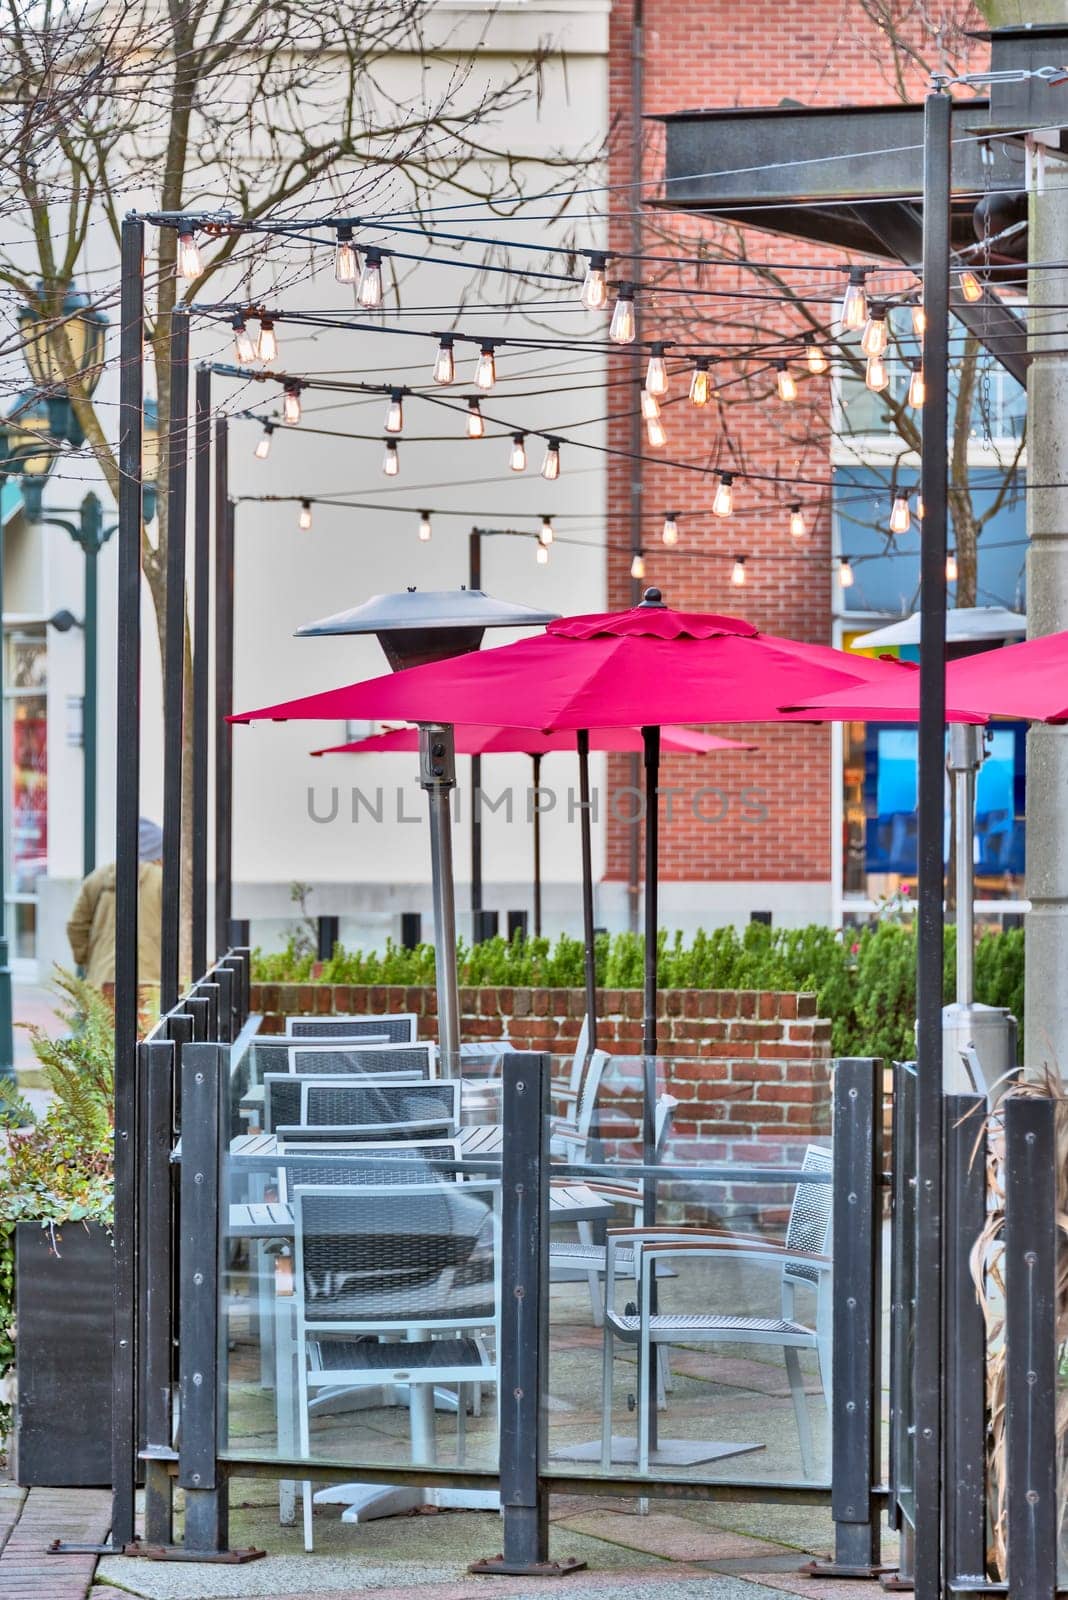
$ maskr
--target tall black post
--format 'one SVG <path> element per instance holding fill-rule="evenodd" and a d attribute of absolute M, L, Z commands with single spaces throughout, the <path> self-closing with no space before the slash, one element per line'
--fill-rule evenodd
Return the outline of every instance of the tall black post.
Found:
<path fill-rule="evenodd" d="M 943 1367 L 942 1286 L 943 1083 L 942 1063 L 945 715 L 949 276 L 950 255 L 951 99 L 936 91 L 925 101 L 923 220 L 923 296 L 927 322 L 922 351 L 927 400 L 923 409 L 921 583 L 920 706 L 918 749 L 918 858 L 916 1160 L 917 1266 L 912 1420 L 915 1427 L 915 1592 L 918 1600 L 937 1600 L 942 1591 L 942 1385 Z"/>
<path fill-rule="evenodd" d="M 645 784 L 645 898 L 644 919 L 645 941 L 644 1004 L 642 1049 L 646 1055 L 655 1055 L 657 1047 L 657 945 L 658 923 L 658 843 L 659 827 L 658 786 L 661 738 L 659 726 L 644 726 L 642 730 L 644 750 Z"/>
<path fill-rule="evenodd" d="M 165 1013 L 177 1002 L 180 978 L 182 783 L 184 730 L 184 692 L 186 529 L 187 503 L 189 315 L 184 308 L 176 308 L 171 317 L 170 398 L 165 647 L 163 673 L 163 726 L 164 742 L 162 927 L 161 950 L 161 1008 Z"/>
<path fill-rule="evenodd" d="M 204 975 L 207 964 L 208 793 L 210 592 L 211 494 L 211 371 L 207 366 L 197 368 L 195 390 L 194 552 L 193 685 L 192 778 L 192 926 L 191 949 L 194 981 Z"/>
<path fill-rule="evenodd" d="M 532 821 L 533 833 L 533 874 L 532 897 L 533 929 L 534 937 L 540 937 L 542 928 L 542 863 L 541 840 L 541 807 L 536 802 Z M 536 798 L 540 793 L 541 755 L 535 754 L 531 757 L 532 767 L 532 786 Z"/>
<path fill-rule="evenodd" d="M 470 761 L 471 789 L 470 839 L 471 843 L 471 884 L 472 938 L 477 941 L 481 935 L 479 914 L 483 908 L 481 788 L 481 757 L 473 754 Z M 481 590 L 481 535 L 479 529 L 472 529 L 469 535 L 469 561 L 468 584 L 471 591 Z"/>
<path fill-rule="evenodd" d="M 579 766 L 579 789 L 582 884 L 586 1020 L 587 1024 L 587 1064 L 597 1044 L 597 999 L 592 867 L 592 826 L 589 766 L 589 730 L 578 730 L 576 735 Z"/>
<path fill-rule="evenodd" d="M 227 949 L 226 932 L 231 910 L 231 881 L 232 849 L 231 812 L 232 727 L 226 719 L 232 708 L 233 639 L 233 524 L 234 508 L 228 492 L 228 419 L 218 418 L 215 430 L 215 720 L 215 853 L 214 898 L 215 959 L 221 957 Z"/>
<path fill-rule="evenodd" d="M 114 1224 L 114 1372 L 112 1438 L 112 1544 L 120 1548 L 133 1539 L 137 1441 L 136 1312 L 138 939 L 140 724 L 140 648 L 144 287 L 143 282 L 144 223 L 132 215 L 123 220 L 121 236 L 117 625 L 117 677 L 116 804 Z"/>

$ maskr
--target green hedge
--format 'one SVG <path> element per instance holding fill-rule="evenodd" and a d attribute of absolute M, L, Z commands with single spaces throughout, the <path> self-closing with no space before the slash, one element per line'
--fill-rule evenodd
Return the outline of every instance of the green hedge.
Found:
<path fill-rule="evenodd" d="M 740 935 L 732 926 L 699 932 L 687 944 L 681 933 L 660 933 L 658 971 L 661 988 L 816 991 L 820 1015 L 832 1019 L 832 1050 L 839 1055 L 881 1055 L 890 1059 L 911 1058 L 915 994 L 915 937 L 912 925 L 883 920 L 858 929 L 835 930 L 817 926 L 781 930 L 751 923 Z M 581 987 L 584 982 L 583 943 L 563 934 L 553 943 L 544 938 L 495 938 L 474 946 L 458 943 L 458 975 L 463 986 L 536 987 Z M 427 943 L 408 951 L 388 941 L 383 952 L 346 951 L 340 944 L 321 970 L 319 981 L 336 984 L 431 984 L 434 980 L 434 950 Z M 1023 931 L 988 932 L 977 941 L 976 994 L 984 1003 L 1006 1006 L 1023 1019 Z M 596 950 L 598 985 L 609 988 L 641 988 L 645 941 L 636 934 L 598 935 Z M 253 952 L 253 979 L 263 983 L 311 982 L 314 957 L 293 943 L 282 953 Z M 948 927 L 946 940 L 945 993 L 952 998 L 956 929 Z"/>

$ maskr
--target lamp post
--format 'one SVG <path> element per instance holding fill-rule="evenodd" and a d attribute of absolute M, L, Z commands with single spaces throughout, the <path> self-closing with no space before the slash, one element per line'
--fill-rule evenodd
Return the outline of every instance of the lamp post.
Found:
<path fill-rule="evenodd" d="M 67 440 L 77 448 L 85 439 L 75 417 L 57 347 L 60 337 L 65 339 L 69 357 L 85 397 L 92 396 L 102 373 L 107 317 L 92 306 L 88 296 L 68 283 L 47 284 L 39 281 L 33 301 L 22 304 L 17 316 L 23 339 L 23 351 L 34 385 L 41 392 L 48 410 L 51 437 Z"/>
<path fill-rule="evenodd" d="M 47 514 L 42 511 L 43 478 L 29 476 L 23 471 L 23 499 L 25 515 L 31 523 L 59 527 L 68 533 L 84 554 L 83 779 L 83 876 L 87 878 L 96 866 L 97 814 L 98 658 L 98 554 L 118 527 L 117 521 L 105 526 L 101 501 L 91 490 L 77 508 L 49 508 Z M 144 523 L 152 522 L 156 512 L 159 453 L 158 408 L 155 400 L 144 401 L 142 515 Z"/>

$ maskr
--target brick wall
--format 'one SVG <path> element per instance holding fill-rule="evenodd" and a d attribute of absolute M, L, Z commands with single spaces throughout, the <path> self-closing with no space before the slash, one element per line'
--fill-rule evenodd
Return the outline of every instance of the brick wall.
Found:
<path fill-rule="evenodd" d="M 843 255 L 768 233 L 646 207 L 641 218 L 641 249 L 655 255 L 739 255 L 768 266 L 768 278 L 732 268 L 677 269 L 648 262 L 637 272 L 617 261 L 609 276 L 638 279 L 639 337 L 710 346 L 715 381 L 727 383 L 720 401 L 695 410 L 687 401 L 688 373 L 673 374 L 663 417 L 668 440 L 660 458 L 758 475 L 735 481 L 735 514 L 727 520 L 710 516 L 713 482 L 709 475 L 666 464 L 644 445 L 640 495 L 645 578 L 637 585 L 630 578 L 632 504 L 639 472 L 623 455 L 608 460 L 608 604 L 628 606 L 636 590 L 652 582 L 677 607 L 742 614 L 765 630 L 809 641 L 831 642 L 830 383 L 797 370 L 800 399 L 791 407 L 778 402 L 773 374 L 731 362 L 731 348 L 799 337 L 813 326 L 802 310 L 752 296 L 781 294 L 779 284 L 799 284 L 797 272 L 777 272 L 779 264 L 841 265 Z M 753 0 L 741 10 L 732 0 L 641 0 L 644 118 L 695 107 L 774 106 L 783 96 L 808 105 L 899 100 L 893 51 L 857 0 Z M 830 732 L 823 727 L 719 729 L 758 740 L 753 754 L 666 760 L 663 781 L 681 791 L 671 819 L 662 819 L 661 868 L 664 880 L 826 881 L 830 874 Z M 635 249 L 631 182 L 634 138 L 641 138 L 645 199 L 658 197 L 664 127 L 635 116 L 632 95 L 635 0 L 614 0 L 610 28 L 610 181 L 615 185 L 608 243 L 623 252 Z M 630 420 L 646 358 L 635 353 L 611 357 L 609 444 L 623 451 L 631 448 Z M 986 47 L 957 30 L 984 26 L 966 4 L 956 4 L 945 20 L 953 52 L 970 51 L 969 66 L 981 67 Z M 631 827 L 609 815 L 606 877 L 627 879 Z M 692 790 L 714 784 L 728 796 L 727 815 L 713 824 L 693 815 Z M 803 279 L 807 293 L 827 292 L 828 304 L 809 303 L 813 317 L 831 323 L 838 276 L 813 272 Z M 810 534 L 802 547 L 788 537 L 788 511 L 793 499 L 801 500 Z M 915 18 L 897 18 L 921 60 L 937 56 Z M 679 512 L 680 542 L 673 549 L 663 547 L 660 529 L 667 509 Z M 632 782 L 625 757 L 613 757 L 608 768 L 610 789 Z M 732 588 L 729 572 L 735 555 L 746 554 L 747 587 Z M 813 480 L 795 492 L 759 478 L 760 474 Z M 922 74 L 906 64 L 906 83 L 919 98 L 925 87 Z M 732 298 L 710 298 L 709 289 L 729 291 Z"/>
<path fill-rule="evenodd" d="M 664 1086 L 679 1102 L 673 1121 L 674 1151 L 680 1159 L 699 1146 L 705 1159 L 762 1159 L 737 1144 L 756 1138 L 805 1141 L 808 1137 L 826 1137 L 830 1128 L 830 1022 L 817 1017 L 815 995 L 745 991 L 669 990 L 660 992 L 660 1055 L 665 1059 Z M 553 1051 L 560 1075 L 567 1070 L 585 1011 L 585 992 L 579 989 L 481 988 L 460 990 L 464 1040 L 511 1038 L 518 1049 Z M 421 1037 L 436 1038 L 436 994 L 432 988 L 311 984 L 252 986 L 252 1009 L 264 1014 L 264 1032 L 282 1032 L 287 1015 L 359 1014 L 392 1011 L 416 1012 Z M 598 1044 L 615 1056 L 640 1052 L 642 995 L 636 990 L 600 990 Z"/>

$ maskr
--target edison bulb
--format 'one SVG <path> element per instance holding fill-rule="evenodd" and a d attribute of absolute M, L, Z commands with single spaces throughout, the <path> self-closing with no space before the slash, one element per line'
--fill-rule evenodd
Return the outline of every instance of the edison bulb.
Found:
<path fill-rule="evenodd" d="M 483 345 L 481 349 L 476 374 L 476 386 L 486 392 L 492 389 L 496 381 L 495 353 L 493 345 Z"/>
<path fill-rule="evenodd" d="M 796 382 L 785 362 L 777 363 L 777 387 L 780 400 L 786 403 L 791 403 L 797 399 L 797 389 Z"/>
<path fill-rule="evenodd" d="M 644 389 L 641 392 L 641 415 L 647 421 L 660 416 L 660 406 L 656 397 Z"/>
<path fill-rule="evenodd" d="M 264 428 L 264 432 L 255 447 L 254 455 L 257 460 L 266 460 L 270 454 L 273 425 L 267 422 Z"/>
<path fill-rule="evenodd" d="M 924 306 L 922 300 L 918 300 L 912 304 L 911 317 L 913 334 L 918 338 L 922 338 L 926 330 L 927 320 Z"/>
<path fill-rule="evenodd" d="M 887 388 L 889 383 L 889 376 L 885 361 L 881 355 L 869 356 L 867 362 L 865 380 L 867 387 L 874 392 L 881 392 Z"/>
<path fill-rule="evenodd" d="M 467 427 L 467 436 L 471 439 L 480 439 L 484 437 L 485 431 L 485 423 L 477 399 L 469 399 L 468 404 Z"/>
<path fill-rule="evenodd" d="M 539 565 L 548 566 L 550 557 L 549 549 L 545 544 L 538 542 L 536 546 L 536 560 Z"/>
<path fill-rule="evenodd" d="M 244 365 L 253 363 L 256 359 L 256 346 L 247 327 L 244 316 L 238 314 L 233 319 L 235 354 L 238 363 Z"/>
<path fill-rule="evenodd" d="M 286 386 L 283 397 L 283 421 L 288 426 L 295 426 L 300 423 L 302 412 L 299 386 Z"/>
<path fill-rule="evenodd" d="M 800 503 L 794 503 L 791 507 L 790 512 L 789 531 L 792 538 L 799 541 L 807 538 L 807 527 Z"/>
<path fill-rule="evenodd" d="M 430 513 L 424 511 L 420 515 L 418 534 L 419 541 L 425 543 L 430 541 L 432 534 Z"/>
<path fill-rule="evenodd" d="M 699 360 L 695 365 L 691 378 L 689 390 L 689 400 L 693 405 L 698 407 L 706 405 L 709 400 L 711 387 L 710 383 L 709 362 L 705 360 Z"/>
<path fill-rule="evenodd" d="M 746 557 L 741 555 L 735 558 L 732 568 L 730 581 L 733 587 L 744 587 L 747 583 L 746 562 Z"/>
<path fill-rule="evenodd" d="M 403 427 L 403 408 L 402 391 L 391 391 L 384 424 L 384 432 L 391 434 L 401 434 Z"/>
<path fill-rule="evenodd" d="M 301 501 L 301 507 L 298 520 L 298 526 L 301 531 L 309 531 L 312 526 L 312 514 L 311 503 L 307 500 Z"/>
<path fill-rule="evenodd" d="M 621 286 L 614 308 L 609 330 L 609 337 L 612 342 L 623 344 L 633 343 L 636 336 L 636 322 L 633 285 L 625 284 Z"/>
<path fill-rule="evenodd" d="M 632 579 L 639 580 L 644 579 L 645 575 L 645 565 L 643 555 L 639 552 L 634 555 L 630 568 L 630 575 Z"/>
<path fill-rule="evenodd" d="M 518 434 L 513 437 L 509 463 L 511 471 L 520 473 L 526 470 L 527 458 L 525 446 L 525 435 Z"/>
<path fill-rule="evenodd" d="M 387 443 L 383 460 L 383 473 L 388 476 L 397 476 L 399 472 L 399 454 L 396 442 L 391 440 Z"/>
<path fill-rule="evenodd" d="M 453 340 L 451 336 L 443 336 L 440 341 L 433 370 L 433 380 L 436 384 L 443 385 L 451 384 L 454 380 L 455 374 L 455 364 L 453 350 Z"/>
<path fill-rule="evenodd" d="M 339 229 L 335 250 L 334 265 L 335 281 L 344 284 L 351 284 L 358 280 L 360 267 L 358 253 L 352 239 L 352 229 L 345 230 Z"/>
<path fill-rule="evenodd" d="M 547 448 L 541 467 L 541 477 L 552 482 L 560 477 L 560 446 L 558 440 L 550 439 Z"/>
<path fill-rule="evenodd" d="M 278 344 L 273 321 L 270 317 L 261 317 L 260 322 L 260 331 L 257 346 L 257 355 L 260 362 L 269 363 L 276 360 L 278 353 Z"/>
<path fill-rule="evenodd" d="M 357 289 L 357 298 L 360 305 L 367 309 L 376 309 L 382 305 L 384 293 L 380 251 L 369 249 L 366 254 Z"/>
<path fill-rule="evenodd" d="M 203 270 L 201 254 L 194 234 L 190 231 L 179 232 L 177 245 L 176 264 L 176 275 L 186 280 L 194 280 L 200 276 Z"/>
<path fill-rule="evenodd" d="M 974 303 L 983 298 L 983 287 L 976 275 L 970 271 L 966 270 L 960 274 L 960 291 L 967 302 Z"/>
<path fill-rule="evenodd" d="M 912 368 L 908 393 L 908 403 L 910 407 L 920 408 L 924 405 L 926 396 L 925 381 L 922 367 L 918 364 Z"/>
<path fill-rule="evenodd" d="M 550 517 L 544 516 L 541 521 L 541 526 L 538 534 L 538 538 L 541 544 L 545 546 L 551 545 L 554 540 L 554 529 L 552 521 Z"/>
<path fill-rule="evenodd" d="M 840 589 L 846 589 L 854 585 L 855 579 L 853 570 L 848 558 L 841 558 L 839 562 L 838 575 L 838 581 Z"/>
<path fill-rule="evenodd" d="M 712 508 L 713 514 L 722 517 L 731 516 L 733 508 L 733 499 L 732 488 L 733 478 L 731 474 L 722 474 L 715 491 Z"/>
<path fill-rule="evenodd" d="M 955 551 L 951 549 L 947 555 L 945 575 L 947 583 L 955 583 L 958 579 L 958 566 Z"/>
<path fill-rule="evenodd" d="M 668 442 L 662 419 L 658 416 L 647 419 L 646 423 L 648 444 L 654 448 L 662 447 Z"/>
<path fill-rule="evenodd" d="M 829 370 L 829 361 L 822 348 L 811 335 L 807 335 L 804 340 L 807 367 L 810 373 L 815 376 L 821 376 Z"/>
<path fill-rule="evenodd" d="M 849 332 L 861 329 L 867 320 L 868 314 L 867 298 L 864 287 L 864 274 L 862 269 L 851 268 L 840 311 L 840 325 L 843 331 Z"/>
<path fill-rule="evenodd" d="M 659 398 L 665 396 L 668 391 L 668 379 L 662 345 L 654 345 L 648 361 L 644 386 L 646 392 Z"/>
<path fill-rule="evenodd" d="M 606 274 L 606 256 L 592 252 L 589 256 L 580 298 L 581 303 L 587 310 L 594 311 L 603 309 L 607 305 L 608 293 Z"/>
<path fill-rule="evenodd" d="M 677 513 L 669 512 L 665 515 L 662 531 L 662 540 L 665 546 L 673 547 L 678 544 L 679 532 Z"/>
<path fill-rule="evenodd" d="M 895 496 L 889 521 L 890 533 L 897 534 L 908 532 L 911 526 L 911 516 L 908 497 L 902 493 Z"/>
<path fill-rule="evenodd" d="M 888 333 L 885 308 L 873 308 L 864 330 L 861 341 L 861 351 L 867 356 L 881 355 L 886 351 L 888 343 Z"/>

